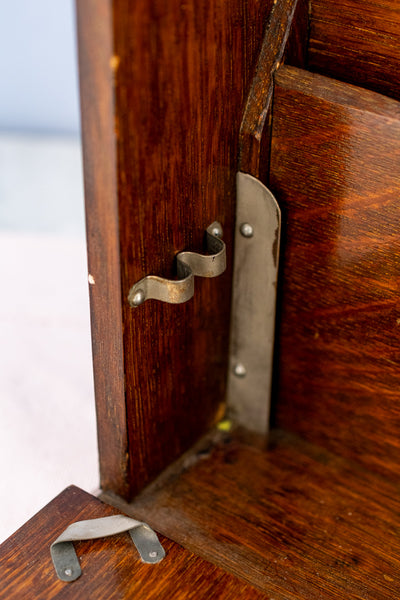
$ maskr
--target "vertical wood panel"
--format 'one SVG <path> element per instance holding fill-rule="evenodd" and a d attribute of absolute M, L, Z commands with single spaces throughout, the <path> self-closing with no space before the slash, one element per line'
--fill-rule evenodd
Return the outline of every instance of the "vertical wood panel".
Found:
<path fill-rule="evenodd" d="M 282 257 L 282 288 L 279 345 L 279 394 L 276 407 L 278 424 L 382 474 L 397 478 L 400 473 L 400 317 L 399 288 L 400 240 L 400 103 L 377 94 L 285 66 L 276 75 L 271 164 L 271 186 L 284 209 L 285 241 Z"/>
<path fill-rule="evenodd" d="M 121 297 L 118 201 L 116 163 L 116 135 L 114 129 L 113 39 L 111 3 L 107 0 L 83 0 L 77 2 L 81 104 L 88 257 L 90 280 L 90 294 L 92 341 L 101 485 L 106 489 L 113 489 L 125 497 L 128 489 L 126 478 L 128 455 L 124 378 L 124 356 L 122 334 L 123 327 Z"/>
<path fill-rule="evenodd" d="M 266 183 L 268 179 L 270 142 L 271 108 L 273 92 L 273 76 L 277 68 L 285 59 L 290 64 L 303 67 L 306 59 L 308 16 L 308 3 L 304 0 L 280 0 L 275 2 L 269 16 L 261 49 L 244 112 L 240 130 L 240 149 L 239 170 L 255 177 Z"/>
<path fill-rule="evenodd" d="M 89 251 L 101 265 L 104 281 L 111 274 L 110 287 L 121 277 L 121 297 L 106 298 L 104 288 L 96 285 L 91 293 L 99 296 L 92 303 L 93 321 L 102 325 L 94 328 L 94 346 L 97 353 L 96 390 L 101 444 L 108 446 L 111 456 L 101 454 L 102 485 L 126 496 L 133 494 L 180 454 L 223 414 L 229 331 L 233 225 L 239 130 L 244 106 L 262 40 L 264 25 L 273 2 L 229 0 L 208 2 L 148 0 L 117 0 L 101 3 L 79 0 L 83 104 L 83 122 L 90 118 L 94 129 L 85 136 L 86 165 L 96 156 L 96 168 L 86 172 L 88 209 Z M 184 305 L 165 305 L 152 300 L 133 310 L 127 302 L 129 288 L 145 275 L 174 276 L 174 257 L 179 250 L 201 251 L 205 228 L 216 219 L 222 223 L 228 250 L 228 269 L 222 277 L 209 280 L 197 278 L 195 297 Z M 112 188 L 112 209 L 100 198 L 111 195 L 99 184 L 104 170 L 116 178 L 117 200 Z M 123 330 L 123 377 L 121 365 L 122 348 L 116 362 L 107 357 L 120 335 Z M 96 123 L 98 113 L 107 120 L 109 137 L 99 138 Z M 103 80 L 86 79 L 86 74 L 100 60 L 104 74 Z M 112 258 L 100 251 L 104 240 L 117 225 L 119 231 L 112 234 Z M 113 34 L 102 45 L 100 29 L 110 27 Z M 122 482 L 115 483 L 113 469 L 122 468 Z M 118 389 L 111 400 L 107 394 L 109 384 Z M 104 113 L 104 96 L 114 103 Z M 115 261 L 119 252 L 120 272 L 115 274 Z M 101 220 L 91 208 L 100 205 Z M 116 428 L 119 442 L 112 441 Z M 124 449 L 125 429 L 129 444 Z"/>

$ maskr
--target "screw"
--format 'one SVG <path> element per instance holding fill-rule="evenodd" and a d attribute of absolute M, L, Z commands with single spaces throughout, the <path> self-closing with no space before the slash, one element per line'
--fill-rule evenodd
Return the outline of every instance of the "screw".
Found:
<path fill-rule="evenodd" d="M 72 576 L 72 569 L 68 568 L 66 570 L 65 568 L 65 572 L 64 570 L 65 575 L 69 577 Z"/>
<path fill-rule="evenodd" d="M 241 233 L 243 237 L 249 238 L 253 237 L 254 234 L 254 230 L 252 226 L 248 223 L 242 223 L 240 226 L 240 233 Z"/>
<path fill-rule="evenodd" d="M 242 378 L 246 376 L 246 370 L 245 366 L 241 363 L 237 363 L 234 367 L 233 373 L 234 371 L 235 376 Z"/>
<path fill-rule="evenodd" d="M 149 557 L 153 558 L 157 557 L 157 553 L 156 551 L 152 551 L 150 552 L 149 553 Z"/>
<path fill-rule="evenodd" d="M 132 305 L 135 307 L 139 306 L 140 305 L 145 301 L 145 295 L 143 291 L 144 290 L 138 289 L 140 290 L 137 290 L 133 297 L 132 301 Z"/>

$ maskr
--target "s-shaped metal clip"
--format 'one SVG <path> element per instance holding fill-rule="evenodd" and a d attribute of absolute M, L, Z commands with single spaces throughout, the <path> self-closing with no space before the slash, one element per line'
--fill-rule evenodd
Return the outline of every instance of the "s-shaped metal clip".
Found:
<path fill-rule="evenodd" d="M 135 284 L 130 289 L 128 297 L 129 304 L 133 307 L 137 307 L 149 298 L 175 304 L 186 302 L 194 296 L 194 276 L 207 277 L 215 277 L 223 273 L 226 268 L 226 247 L 222 239 L 222 227 L 218 222 L 214 222 L 206 229 L 206 240 L 208 255 L 203 255 L 193 252 L 184 251 L 176 255 L 178 280 L 171 280 L 153 275 L 146 276 Z"/>

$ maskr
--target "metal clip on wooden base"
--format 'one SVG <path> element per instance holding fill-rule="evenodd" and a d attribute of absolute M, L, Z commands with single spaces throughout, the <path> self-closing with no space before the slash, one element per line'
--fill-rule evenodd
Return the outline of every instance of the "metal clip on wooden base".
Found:
<path fill-rule="evenodd" d="M 71 582 L 80 577 L 82 571 L 73 545 L 74 541 L 86 540 L 106 537 L 128 531 L 138 551 L 143 562 L 152 564 L 160 562 L 165 556 L 165 552 L 158 539 L 157 535 L 147 524 L 123 515 L 116 515 L 107 517 L 76 522 L 71 524 L 53 543 L 50 549 L 53 562 L 57 575 L 62 581 Z"/>
<path fill-rule="evenodd" d="M 226 268 L 226 247 L 222 239 L 222 228 L 219 222 L 214 222 L 206 230 L 208 256 L 192 252 L 181 252 L 176 256 L 178 280 L 171 280 L 152 275 L 145 277 L 132 286 L 129 292 L 128 301 L 132 307 L 137 307 L 150 298 L 175 304 L 186 302 L 194 296 L 194 276 L 207 277 L 215 277 L 223 273 Z"/>

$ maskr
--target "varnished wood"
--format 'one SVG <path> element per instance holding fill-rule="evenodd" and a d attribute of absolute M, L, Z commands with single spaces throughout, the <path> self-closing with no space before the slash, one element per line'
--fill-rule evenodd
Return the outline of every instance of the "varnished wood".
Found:
<path fill-rule="evenodd" d="M 312 0 L 311 8 L 309 55 L 309 68 L 325 75 L 368 88 L 400 100 L 400 80 L 398 75 L 400 60 L 400 6 L 398 0 L 329 0 Z"/>
<path fill-rule="evenodd" d="M 400 104 L 383 96 L 293 68 L 283 67 L 276 75 L 273 117 L 270 182 L 283 210 L 285 236 L 282 250 L 280 314 L 278 336 L 278 392 L 276 400 L 276 422 L 280 427 L 293 431 L 336 453 L 356 460 L 367 468 L 398 481 L 400 473 L 400 341 L 399 269 L 400 249 Z"/>
<path fill-rule="evenodd" d="M 271 106 L 273 91 L 273 76 L 276 70 L 284 59 L 288 59 L 289 63 L 298 66 L 304 66 L 306 53 L 307 41 L 308 5 L 304 0 L 278 0 L 274 5 L 269 16 L 261 49 L 251 87 L 244 112 L 240 130 L 240 147 L 239 170 L 267 182 L 270 138 L 270 128 Z"/>
<path fill-rule="evenodd" d="M 223 414 L 229 333 L 233 222 L 239 131 L 242 115 L 272 0 L 198 2 L 129 0 L 78 0 L 78 11 L 87 212 L 90 271 L 96 282 L 91 288 L 94 355 L 102 487 L 130 497 L 203 434 Z M 202 251 L 204 231 L 213 220 L 221 221 L 228 250 L 227 272 L 215 280 L 197 279 L 195 297 L 184 305 L 166 305 L 152 300 L 133 310 L 126 301 L 131 285 L 146 275 L 174 276 L 174 257 L 179 250 Z"/>
<path fill-rule="evenodd" d="M 77 2 L 79 49 L 79 61 L 82 120 L 82 131 L 87 233 L 88 265 L 90 276 L 90 298 L 94 380 L 96 400 L 98 443 L 102 486 L 106 489 L 112 489 L 124 496 L 128 495 L 127 472 L 129 459 L 125 401 L 122 303 L 121 294 L 118 199 L 116 164 L 116 141 L 114 117 L 114 85 L 113 40 L 111 35 L 112 5 L 106 0 L 83 0 Z"/>
<path fill-rule="evenodd" d="M 172 470 L 142 493 L 131 506 L 124 505 L 124 510 L 146 518 L 151 524 L 193 551 L 252 583 L 274 600 L 392 600 L 397 597 L 400 586 L 400 545 L 398 516 L 400 509 L 399 485 L 393 485 L 345 460 L 287 434 L 274 432 L 268 452 L 249 445 L 235 435 L 197 449 L 197 453 L 187 457 L 180 465 L 180 473 Z"/>
<path fill-rule="evenodd" d="M 142 563 L 127 533 L 103 539 L 75 543 L 76 552 L 81 562 L 82 576 L 72 583 L 61 582 L 57 577 L 50 556 L 50 545 L 70 522 L 107 516 L 118 512 L 76 487 L 69 487 L 5 542 L 0 547 L 0 597 L 5 600 L 91 599 L 102 600 L 121 600 L 134 598 L 138 600 L 185 600 L 194 599 L 236 600 L 240 598 L 259 600 L 264 596 L 246 584 L 211 564 L 195 556 L 175 543 L 160 535 L 160 539 L 167 553 L 165 559 L 155 566 Z"/>

